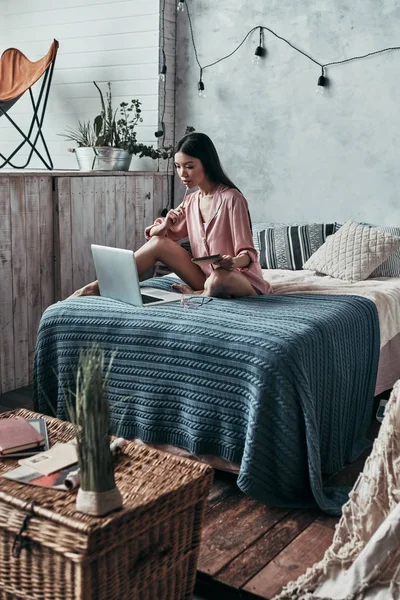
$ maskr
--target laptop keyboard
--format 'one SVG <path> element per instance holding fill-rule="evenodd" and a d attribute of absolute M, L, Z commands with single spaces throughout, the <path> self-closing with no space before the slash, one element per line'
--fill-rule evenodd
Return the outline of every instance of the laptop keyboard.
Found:
<path fill-rule="evenodd" d="M 146 304 L 154 302 L 159 302 L 160 300 L 160 298 L 155 298 L 157 297 L 150 296 L 143 294 L 141 294 L 143 304 Z"/>

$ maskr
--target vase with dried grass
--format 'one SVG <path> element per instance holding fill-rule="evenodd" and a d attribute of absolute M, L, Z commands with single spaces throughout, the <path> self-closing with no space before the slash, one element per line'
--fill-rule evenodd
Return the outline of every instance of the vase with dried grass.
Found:
<path fill-rule="evenodd" d="M 106 391 L 108 384 L 110 363 L 106 372 L 105 367 L 104 354 L 99 347 L 94 346 L 84 351 L 81 351 L 78 364 L 75 401 L 69 396 L 67 400 L 67 405 L 70 419 L 76 426 L 76 437 L 80 484 L 77 496 L 76 505 L 77 511 L 94 516 L 101 516 L 121 507 L 123 503 L 122 496 L 116 485 L 114 475 L 114 459 L 110 449 L 109 428 L 109 408 L 106 396 Z"/>

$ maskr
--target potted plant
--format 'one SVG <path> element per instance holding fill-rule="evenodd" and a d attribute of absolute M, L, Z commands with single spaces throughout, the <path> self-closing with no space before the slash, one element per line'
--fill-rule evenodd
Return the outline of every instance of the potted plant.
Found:
<path fill-rule="evenodd" d="M 124 502 L 115 481 L 114 470 L 114 459 L 109 437 L 109 406 L 106 397 L 111 361 L 106 371 L 104 354 L 99 346 L 92 346 L 80 353 L 79 357 L 75 398 L 72 393 L 66 394 L 66 404 L 69 417 L 76 429 L 76 441 L 79 471 L 75 472 L 75 476 L 79 476 L 80 485 L 76 500 L 76 511 L 95 516 L 101 516 L 121 507 Z"/>
<path fill-rule="evenodd" d="M 80 170 L 111 170 L 115 171 L 122 170 L 128 170 L 133 154 L 156 157 L 152 155 L 153 147 L 137 143 L 137 134 L 135 130 L 136 125 L 143 121 L 141 114 L 141 102 L 133 98 L 130 103 L 124 102 L 120 103 L 119 107 L 114 111 L 112 99 L 111 85 L 109 81 L 105 100 L 102 92 L 97 83 L 93 82 L 99 92 L 101 104 L 101 113 L 92 121 L 78 122 L 77 128 L 67 128 L 62 135 L 65 139 L 75 142 L 79 146 L 68 150 L 75 153 Z"/>

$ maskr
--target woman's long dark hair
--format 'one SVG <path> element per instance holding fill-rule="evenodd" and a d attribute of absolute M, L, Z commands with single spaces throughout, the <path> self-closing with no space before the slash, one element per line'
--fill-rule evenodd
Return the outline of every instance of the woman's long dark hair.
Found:
<path fill-rule="evenodd" d="M 241 193 L 239 188 L 231 181 L 222 168 L 217 151 L 211 139 L 206 134 L 198 132 L 191 132 L 179 140 L 175 146 L 174 153 L 181 152 L 195 158 L 199 159 L 202 163 L 205 174 L 212 182 L 225 185 L 235 189 Z M 248 212 L 250 228 L 252 231 L 252 223 L 250 213 Z"/>
<path fill-rule="evenodd" d="M 223 184 L 229 187 L 234 188 L 240 191 L 238 187 L 231 181 L 222 168 L 217 151 L 211 139 L 206 134 L 198 132 L 191 132 L 179 140 L 175 146 L 174 153 L 181 152 L 195 158 L 199 159 L 202 163 L 205 174 L 210 181 L 219 184 Z"/>

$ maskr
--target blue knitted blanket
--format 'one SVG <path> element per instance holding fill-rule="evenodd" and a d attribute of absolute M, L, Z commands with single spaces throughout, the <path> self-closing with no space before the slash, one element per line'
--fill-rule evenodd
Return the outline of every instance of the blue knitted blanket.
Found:
<path fill-rule="evenodd" d="M 108 392 L 111 414 L 111 432 L 129 438 L 138 437 L 149 443 L 166 443 L 184 447 L 196 454 L 213 454 L 241 464 L 237 485 L 247 494 L 269 505 L 292 507 L 319 507 L 327 513 L 338 515 L 347 498 L 348 488 L 324 487 L 321 474 L 341 470 L 346 462 L 355 460 L 367 445 L 365 436 L 370 422 L 379 354 L 379 327 L 376 306 L 368 299 L 356 296 L 295 295 L 270 295 L 237 299 L 213 299 L 194 310 L 183 308 L 176 303 L 139 308 L 101 297 L 70 299 L 53 305 L 44 312 L 39 328 L 35 360 L 34 401 L 36 410 L 66 419 L 63 390 L 73 389 L 79 352 L 95 343 L 103 347 L 107 360 L 115 350 Z M 151 280 L 156 287 L 169 287 L 175 280 L 171 277 Z"/>

